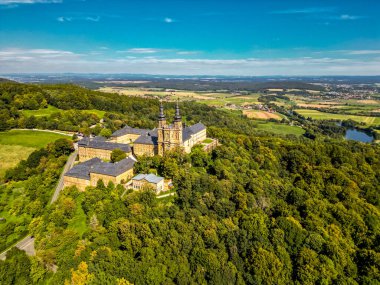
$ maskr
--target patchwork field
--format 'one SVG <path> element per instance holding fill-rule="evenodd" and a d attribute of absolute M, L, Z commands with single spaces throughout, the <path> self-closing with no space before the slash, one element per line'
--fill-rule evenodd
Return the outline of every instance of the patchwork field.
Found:
<path fill-rule="evenodd" d="M 358 122 L 367 124 L 368 125 L 380 125 L 380 117 L 376 117 L 360 116 L 355 115 L 337 114 L 322 112 L 316 110 L 300 109 L 296 109 L 298 110 L 294 110 L 305 117 L 309 117 L 313 119 L 320 120 L 346 120 L 350 119 Z"/>
<path fill-rule="evenodd" d="M 180 90 L 169 90 L 167 91 L 138 88 L 113 87 L 112 87 L 103 87 L 97 90 L 109 93 L 115 93 L 123 95 L 132 96 L 144 96 L 173 97 L 173 100 L 177 98 L 184 100 L 201 100 L 216 99 L 222 97 L 228 96 L 228 93 L 218 93 L 196 92 Z"/>
<path fill-rule="evenodd" d="M 0 132 L 0 181 L 3 176 L 6 170 L 7 169 L 15 166 L 20 161 L 27 158 L 34 150 L 41 148 L 45 146 L 49 143 L 63 137 L 68 138 L 68 136 L 66 136 L 49 132 L 38 131 L 20 130 L 13 130 L 6 132 Z"/>
<path fill-rule="evenodd" d="M 230 108 L 229 105 L 236 105 L 232 107 L 247 105 L 245 104 L 259 104 L 258 99 L 260 95 L 255 93 L 249 94 L 240 95 L 239 93 L 217 92 L 197 92 L 181 90 L 171 90 L 165 91 L 140 88 L 114 87 L 104 87 L 97 90 L 100 91 L 110 93 L 115 93 L 130 96 L 135 96 L 146 97 L 146 96 L 167 98 L 173 101 L 177 99 L 182 100 L 193 100 L 204 103 L 210 106 Z"/>
<path fill-rule="evenodd" d="M 256 119 L 261 119 L 265 120 L 272 119 L 280 120 L 283 118 L 280 114 L 276 113 L 272 113 L 264 111 L 254 110 L 244 110 L 243 113 L 245 115 L 249 118 Z"/>

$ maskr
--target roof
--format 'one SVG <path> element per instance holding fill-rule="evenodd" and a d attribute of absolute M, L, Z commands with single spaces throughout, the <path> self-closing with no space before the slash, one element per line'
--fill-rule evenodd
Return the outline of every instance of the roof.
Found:
<path fill-rule="evenodd" d="M 90 170 L 91 173 L 103 174 L 104 175 L 112 176 L 116 177 L 133 168 L 135 161 L 134 159 L 127 157 L 129 158 L 127 158 L 115 163 L 104 162 L 100 162 L 100 163 L 94 165 Z"/>
<path fill-rule="evenodd" d="M 153 174 L 138 174 L 138 175 L 132 178 L 132 180 L 138 180 L 136 181 L 146 180 L 147 182 L 156 184 L 162 181 L 165 178 L 157 176 Z"/>
<path fill-rule="evenodd" d="M 145 134 L 140 136 L 140 137 L 135 140 L 134 144 L 140 144 L 157 145 L 158 143 L 158 133 L 157 129 L 154 129 Z"/>
<path fill-rule="evenodd" d="M 97 158 L 93 158 L 87 161 L 76 165 L 69 170 L 65 175 L 66 176 L 83 179 L 88 180 L 90 180 L 90 169 L 95 165 L 99 163 L 101 163 L 101 159 Z"/>
<path fill-rule="evenodd" d="M 143 129 L 133 128 L 127 125 L 126 126 L 119 130 L 115 131 L 112 135 L 112 137 L 118 137 L 123 136 L 129 134 L 143 135 L 150 131 L 147 129 Z"/>
<path fill-rule="evenodd" d="M 189 127 L 193 133 L 197 133 L 202 131 L 206 129 L 206 126 L 200 122 L 198 123 L 193 125 Z"/>
<path fill-rule="evenodd" d="M 106 141 L 105 138 L 100 137 L 90 138 L 86 137 L 84 138 L 78 142 L 78 146 L 91 148 L 109 150 L 120 149 L 127 153 L 131 152 L 131 148 L 129 144 L 114 143 L 112 142 Z"/>
<path fill-rule="evenodd" d="M 206 129 L 206 127 L 205 125 L 201 123 L 197 123 L 189 127 L 186 127 L 183 129 L 182 136 L 183 141 L 185 141 L 189 140 L 192 135 L 200 132 Z"/>

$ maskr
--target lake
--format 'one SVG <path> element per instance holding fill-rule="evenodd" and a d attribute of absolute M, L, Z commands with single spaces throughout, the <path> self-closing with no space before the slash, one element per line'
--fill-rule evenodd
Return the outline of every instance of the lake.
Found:
<path fill-rule="evenodd" d="M 374 138 L 366 133 L 365 132 L 354 129 L 348 129 L 346 132 L 345 138 L 349 140 L 352 140 L 366 143 L 370 143 L 374 141 Z"/>

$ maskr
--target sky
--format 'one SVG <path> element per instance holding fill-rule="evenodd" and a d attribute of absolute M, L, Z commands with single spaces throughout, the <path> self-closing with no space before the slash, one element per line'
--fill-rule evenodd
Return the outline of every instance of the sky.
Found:
<path fill-rule="evenodd" d="M 267 76 L 280 75 L 292 76 L 321 75 L 380 75 L 380 0 L 263 0 L 131 0 L 118 1 L 110 0 L 0 0 L 0 73 L 117 73 L 179 75 L 220 75 Z"/>

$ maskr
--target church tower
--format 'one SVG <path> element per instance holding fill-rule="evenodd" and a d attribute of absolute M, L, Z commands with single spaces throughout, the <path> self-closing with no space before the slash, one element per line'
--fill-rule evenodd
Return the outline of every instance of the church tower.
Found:
<path fill-rule="evenodd" d="M 162 101 L 160 101 L 160 111 L 158 119 L 158 128 L 164 128 L 162 127 L 166 126 L 166 118 L 164 113 L 164 109 L 162 103 Z"/>
<path fill-rule="evenodd" d="M 182 146 L 182 138 L 183 128 L 182 119 L 180 114 L 179 103 L 177 98 L 175 114 L 174 119 L 173 126 L 172 143 L 179 146 Z"/>
<path fill-rule="evenodd" d="M 182 147 L 183 145 L 182 132 L 183 134 L 183 128 L 178 101 L 177 100 L 175 113 L 174 120 L 172 125 L 168 125 L 165 117 L 163 107 L 161 102 L 160 107 L 160 113 L 158 119 L 158 154 L 162 156 L 167 151 L 173 148 L 178 147 Z"/>

